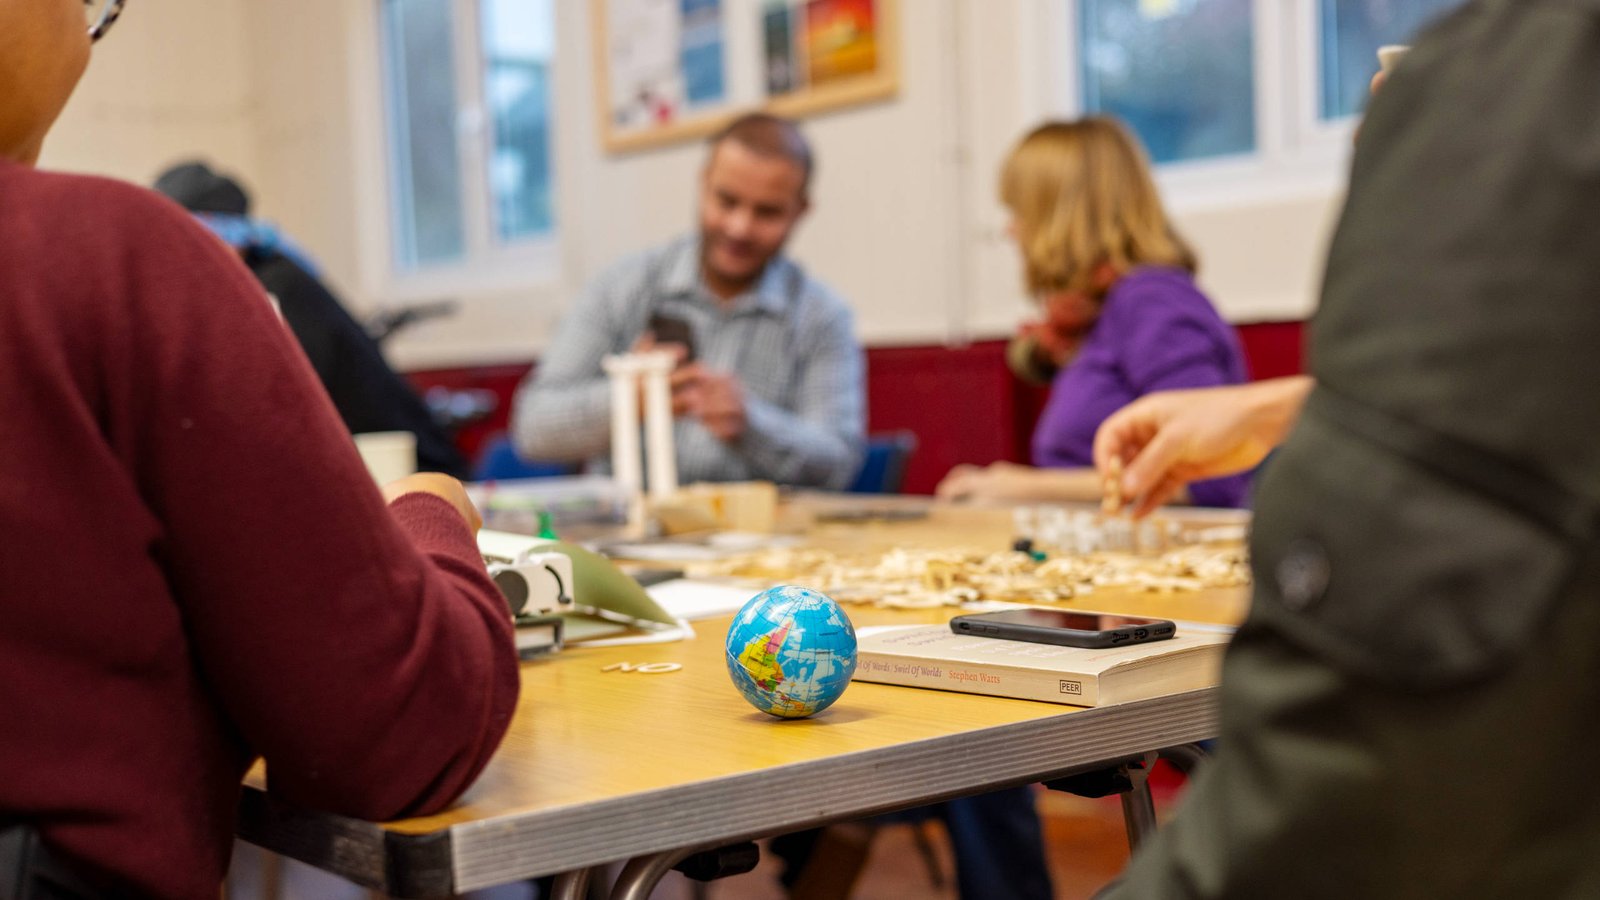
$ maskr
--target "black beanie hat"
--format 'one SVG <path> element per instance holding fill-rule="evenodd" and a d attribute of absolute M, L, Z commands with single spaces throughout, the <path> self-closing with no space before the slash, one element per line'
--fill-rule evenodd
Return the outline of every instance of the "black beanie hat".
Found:
<path fill-rule="evenodd" d="M 161 174 L 154 183 L 154 189 L 174 200 L 192 212 L 203 212 L 245 215 L 249 212 L 250 200 L 243 188 L 230 178 L 217 174 L 202 162 L 192 161 L 173 166 Z"/>

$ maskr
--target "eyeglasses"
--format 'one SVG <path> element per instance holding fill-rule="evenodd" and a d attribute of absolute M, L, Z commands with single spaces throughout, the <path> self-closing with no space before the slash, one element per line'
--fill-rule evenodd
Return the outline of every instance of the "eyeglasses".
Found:
<path fill-rule="evenodd" d="M 88 33 L 91 41 L 97 41 L 107 33 L 122 11 L 125 0 L 84 0 L 85 4 Z"/>

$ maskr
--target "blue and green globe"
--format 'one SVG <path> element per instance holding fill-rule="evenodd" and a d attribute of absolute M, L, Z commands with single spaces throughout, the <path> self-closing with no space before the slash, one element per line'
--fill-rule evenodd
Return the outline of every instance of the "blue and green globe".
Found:
<path fill-rule="evenodd" d="M 733 681 L 747 701 L 761 711 L 783 718 L 807 717 L 834 704 L 848 685 L 857 663 L 857 641 L 851 621 L 837 603 L 825 595 L 804 587 L 785 585 L 767 589 L 749 600 L 737 614 L 726 638 L 727 664 Z"/>

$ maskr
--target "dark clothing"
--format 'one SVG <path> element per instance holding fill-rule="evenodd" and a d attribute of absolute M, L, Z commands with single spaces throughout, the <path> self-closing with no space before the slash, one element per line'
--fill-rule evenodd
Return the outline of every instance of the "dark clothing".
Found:
<path fill-rule="evenodd" d="M 374 820 L 438 810 L 472 783 L 510 721 L 519 684 L 505 602 L 487 577 L 470 531 L 448 502 L 427 494 L 406 495 L 387 509 L 300 351 L 238 258 L 177 207 L 147 191 L 107 180 L 42 173 L 0 161 L 0 409 L 0 717 L 0 819 L 36 825 L 54 855 L 116 879 L 120 896 L 215 899 L 228 857 L 241 776 L 259 755 L 268 763 L 271 793 L 288 802 Z"/>
<path fill-rule="evenodd" d="M 962 900 L 1050 900 L 1054 895 L 1043 845 L 1043 830 L 1035 807 L 1035 789 L 1025 784 L 879 816 L 874 820 L 878 825 L 915 824 L 935 817 L 944 824 L 954 858 L 958 895 Z M 827 844 L 819 840 L 824 831 L 815 829 L 778 836 L 770 842 L 769 851 L 785 862 L 780 881 L 786 889 L 815 889 L 815 885 L 803 884 L 814 876 L 806 874 L 810 869 L 830 866 Z"/>
<path fill-rule="evenodd" d="M 418 470 L 442 472 L 460 478 L 468 477 L 467 463 L 432 417 L 412 387 L 388 365 L 377 344 L 318 280 L 280 253 L 247 250 L 245 261 L 267 291 L 277 299 L 281 311 L 349 431 L 354 434 L 388 431 L 409 431 L 417 437 Z"/>
<path fill-rule="evenodd" d="M 914 817 L 930 812 L 942 821 L 948 834 L 954 858 L 960 900 L 1051 900 L 1054 894 L 1043 844 L 1043 830 L 1036 808 L 1034 787 L 1026 785 L 955 799 L 907 813 Z"/>
<path fill-rule="evenodd" d="M 1318 384 L 1296 429 L 1259 482 L 1251 551 L 1256 580 L 1254 604 L 1224 663 L 1220 746 L 1174 820 L 1136 858 L 1115 897 L 1590 898 L 1600 896 L 1600 781 L 1570 767 L 1600 745 L 1600 401 L 1600 115 L 1600 3 L 1595 0 L 1477 0 L 1423 38 L 1376 96 L 1358 142 L 1350 195 L 1331 253 L 1311 354 Z"/>

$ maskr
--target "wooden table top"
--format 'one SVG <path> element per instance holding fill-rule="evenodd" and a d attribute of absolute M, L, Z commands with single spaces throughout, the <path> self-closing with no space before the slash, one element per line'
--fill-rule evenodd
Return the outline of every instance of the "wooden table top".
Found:
<path fill-rule="evenodd" d="M 518 712 L 501 747 L 479 780 L 454 807 L 440 814 L 384 824 L 389 835 L 424 836 L 447 832 L 452 835 L 452 888 L 460 890 L 671 848 L 674 840 L 698 844 L 773 833 L 808 823 L 1043 777 L 1046 771 L 1208 736 L 1214 724 L 1214 690 L 1170 704 L 1168 698 L 1124 706 L 1148 709 L 1118 717 L 1063 705 L 855 682 L 837 703 L 811 719 L 779 720 L 749 706 L 730 680 L 723 649 L 730 616 L 694 622 L 695 639 L 673 643 L 604 648 L 569 647 L 554 656 L 524 663 Z M 814 526 L 811 544 L 863 550 L 895 546 L 1004 548 L 1009 545 L 1009 512 L 933 507 L 924 521 Z M 1065 605 L 1225 624 L 1241 620 L 1248 600 L 1245 588 L 1179 594 L 1104 591 Z M 947 621 L 956 609 L 901 611 L 854 605 L 844 607 L 857 626 Z M 682 670 L 661 675 L 604 670 L 616 663 L 678 663 Z M 1083 717 L 1079 741 L 1060 723 Z M 920 780 L 902 767 L 924 766 Z M 993 756 L 975 767 L 974 753 Z M 1169 722 L 1170 734 L 1153 736 Z"/>

